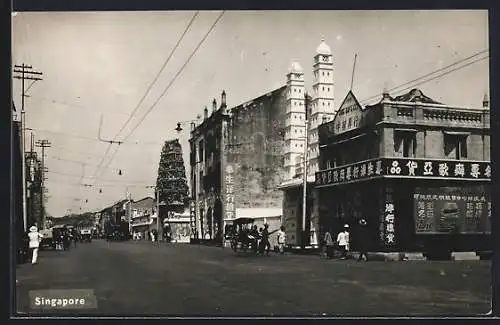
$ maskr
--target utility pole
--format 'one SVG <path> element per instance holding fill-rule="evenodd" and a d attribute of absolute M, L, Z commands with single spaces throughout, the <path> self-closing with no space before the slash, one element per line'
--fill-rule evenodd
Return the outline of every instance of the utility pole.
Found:
<path fill-rule="evenodd" d="M 22 80 L 21 107 L 21 115 L 20 119 L 21 125 L 21 133 L 22 165 L 22 174 L 23 206 L 23 215 L 24 231 L 26 232 L 28 228 L 27 221 L 28 223 L 27 212 L 27 201 L 26 194 L 27 196 L 26 185 L 26 173 L 25 140 L 25 101 L 26 93 L 36 81 L 43 80 L 39 77 L 35 77 L 43 74 L 41 72 L 33 71 L 31 66 L 27 65 L 23 63 L 22 65 L 15 65 L 14 73 L 18 74 L 13 76 L 13 78 Z M 31 80 L 34 82 L 26 90 L 25 86 L 25 80 Z"/>
<path fill-rule="evenodd" d="M 160 227 L 159 229 L 160 221 L 160 215 L 159 206 L 160 208 L 159 193 L 158 188 L 155 186 L 146 186 L 146 188 L 151 188 L 155 190 L 156 201 L 156 205 L 157 223 L 156 227 L 157 229 L 157 234 L 159 234 Z"/>
<path fill-rule="evenodd" d="M 41 219 L 42 227 L 44 227 L 45 223 L 45 214 L 44 205 L 45 185 L 44 187 L 45 179 L 45 171 L 46 173 L 45 166 L 44 158 L 45 156 L 45 150 L 46 148 L 50 148 L 51 143 L 47 140 L 43 139 L 44 140 L 38 140 L 36 145 L 42 149 L 41 162 L 41 173 L 42 177 L 41 184 Z"/>
<path fill-rule="evenodd" d="M 301 244 L 302 248 L 305 248 L 307 235 L 306 232 L 306 224 L 307 202 L 307 178 L 308 170 L 307 172 L 308 162 L 308 143 L 309 145 L 308 136 L 308 131 L 309 126 L 308 119 L 308 96 L 306 92 L 305 97 L 305 132 L 303 160 L 303 193 L 302 216 L 302 237 Z"/>

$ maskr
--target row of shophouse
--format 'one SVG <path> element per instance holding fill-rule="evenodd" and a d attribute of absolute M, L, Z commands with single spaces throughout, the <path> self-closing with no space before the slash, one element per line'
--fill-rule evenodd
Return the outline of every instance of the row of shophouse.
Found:
<path fill-rule="evenodd" d="M 301 64 L 293 62 L 286 76 L 286 84 L 265 94 L 231 108 L 226 103 L 226 92 L 222 92 L 219 104 L 213 99 L 211 114 L 205 107 L 202 121 L 192 122 L 190 139 L 191 223 L 193 238 L 219 241 L 224 230 L 237 217 L 251 217 L 274 228 L 285 225 L 289 245 L 293 247 L 316 247 L 326 229 L 337 232 L 346 224 L 352 225 L 355 239 L 357 221 L 362 218 L 369 222 L 372 246 L 378 250 L 422 250 L 426 246 L 437 246 L 453 238 L 455 250 L 488 247 L 491 211 L 491 188 L 489 100 L 486 95 L 477 107 L 456 107 L 437 102 L 416 88 L 394 98 L 386 91 L 371 105 L 362 105 L 350 90 L 338 106 L 334 100 L 334 63 L 330 47 L 322 40 L 313 57 L 312 91 L 307 95 Z M 303 186 L 306 182 L 306 214 L 303 218 Z"/>
<path fill-rule="evenodd" d="M 156 200 L 152 197 L 145 197 L 138 200 L 134 200 L 130 198 L 121 200 L 95 214 L 95 223 L 96 227 L 104 231 L 110 226 L 127 224 L 130 235 L 136 234 L 140 234 L 140 238 L 147 239 L 148 235 L 152 231 L 158 231 L 161 226 L 162 233 L 166 233 L 170 234 L 171 240 L 177 242 L 188 242 L 191 235 L 190 223 L 188 210 L 183 213 L 168 213 L 164 216 L 162 213 L 159 220 L 164 220 L 158 226 L 158 208 Z"/>
<path fill-rule="evenodd" d="M 16 109 L 14 103 L 12 103 L 12 110 L 13 116 L 11 129 L 12 133 L 12 171 L 13 169 L 12 187 L 13 213 L 15 224 L 25 232 L 30 226 L 35 225 L 42 229 L 44 225 L 44 220 L 43 201 L 45 197 L 43 192 L 42 179 L 43 178 L 41 157 L 35 150 L 33 135 L 31 135 L 30 141 L 26 141 L 26 151 L 22 149 L 21 140 L 22 135 L 21 124 L 19 119 L 20 113 Z M 23 181 L 22 168 L 22 158 L 23 150 L 25 156 L 26 168 L 25 172 L 26 178 L 26 219 L 23 218 L 23 210 L 22 185 Z"/>

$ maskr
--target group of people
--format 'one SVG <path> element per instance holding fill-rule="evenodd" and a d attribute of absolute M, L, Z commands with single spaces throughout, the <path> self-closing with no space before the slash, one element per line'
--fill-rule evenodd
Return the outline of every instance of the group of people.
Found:
<path fill-rule="evenodd" d="M 269 225 L 265 223 L 264 227 L 259 229 L 256 225 L 249 229 L 242 227 L 239 229 L 235 235 L 243 245 L 249 245 L 253 251 L 258 255 L 265 256 L 263 255 L 269 256 L 271 249 L 270 236 L 277 232 L 278 254 L 284 254 L 284 250 L 286 243 L 286 238 L 285 229 L 283 225 L 278 229 L 271 231 L 269 229 Z M 248 237 L 248 241 L 246 240 Z"/>
<path fill-rule="evenodd" d="M 325 250 L 326 258 L 330 259 L 334 257 L 336 247 L 340 252 L 340 259 L 344 260 L 348 258 L 348 253 L 350 250 L 350 238 L 349 225 L 345 223 L 343 231 L 339 232 L 335 241 L 330 229 L 326 231 L 323 239 Z M 359 254 L 358 261 L 368 261 L 368 256 L 366 252 L 366 245 L 365 245 L 367 233 L 366 232 L 367 227 L 367 223 L 365 219 L 359 219 L 359 230 L 358 234 L 359 238 L 358 244 Z"/>

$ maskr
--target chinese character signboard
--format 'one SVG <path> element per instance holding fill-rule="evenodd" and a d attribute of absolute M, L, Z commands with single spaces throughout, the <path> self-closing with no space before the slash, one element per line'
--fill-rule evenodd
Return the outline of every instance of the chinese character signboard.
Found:
<path fill-rule="evenodd" d="M 321 171 L 316 173 L 316 186 L 331 185 L 335 185 L 369 179 L 383 176 L 384 167 L 382 159 L 377 159 L 339 167 Z"/>
<path fill-rule="evenodd" d="M 235 216 L 234 193 L 234 170 L 233 166 L 230 164 L 226 166 L 225 175 L 225 218 L 228 219 L 233 219 Z"/>
<path fill-rule="evenodd" d="M 490 181 L 492 172 L 490 162 L 463 161 L 455 160 L 432 160 L 404 158 L 380 158 L 324 170 L 316 173 L 316 178 L 315 182 L 316 186 L 326 186 L 337 185 L 380 177 L 401 178 L 430 179 L 471 180 Z"/>
<path fill-rule="evenodd" d="M 417 234 L 459 233 L 491 233 L 491 198 L 485 193 L 466 193 L 459 188 L 453 188 L 446 190 L 442 189 L 419 189 L 413 194 L 415 221 L 415 230 Z"/>
<path fill-rule="evenodd" d="M 379 228 L 380 240 L 384 247 L 390 247 L 395 245 L 395 207 L 393 199 L 392 188 L 388 188 L 386 189 L 381 189 L 382 199 L 380 209 L 380 219 Z"/>
<path fill-rule="evenodd" d="M 402 158 L 386 159 L 388 167 L 386 171 L 386 175 L 391 176 L 404 176 L 423 178 L 446 178 L 457 179 L 480 180 L 489 180 L 491 177 L 491 166 L 489 162 L 462 161 L 458 160 L 429 160 Z"/>

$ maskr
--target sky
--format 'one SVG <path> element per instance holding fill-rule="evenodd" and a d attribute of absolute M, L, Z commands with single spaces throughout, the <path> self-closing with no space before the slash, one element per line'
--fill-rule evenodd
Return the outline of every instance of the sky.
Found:
<path fill-rule="evenodd" d="M 390 89 L 488 49 L 488 11 L 227 11 L 172 84 L 173 79 L 221 13 L 217 11 L 200 11 L 158 79 L 136 112 L 132 114 L 184 31 L 195 12 L 58 12 L 17 13 L 13 17 L 13 64 L 26 64 L 43 73 L 43 80 L 32 85 L 25 98 L 26 127 L 33 130 L 35 140 L 48 139 L 52 146 L 46 150 L 48 201 L 46 205 L 47 212 L 53 216 L 99 210 L 131 194 L 133 200 L 155 195 L 147 186 L 155 184 L 162 143 L 179 137 L 183 149 L 185 162 L 189 164 L 189 121 L 195 119 L 215 97 L 219 103 L 222 90 L 226 90 L 228 106 L 232 107 L 284 85 L 289 67 L 293 61 L 298 61 L 304 69 L 306 89 L 311 89 L 313 55 L 322 38 L 331 47 L 334 61 L 335 89 L 335 106 L 339 106 L 350 88 L 355 53 L 357 58 L 352 91 L 360 101 L 376 102 L 384 87 Z M 481 108 L 482 98 L 489 88 L 489 60 L 485 59 L 443 76 L 417 86 L 426 95 L 443 103 L 463 107 Z M 13 97 L 17 108 L 21 106 L 21 81 L 13 79 Z M 122 128 L 116 140 L 127 139 L 122 145 L 111 145 L 98 139 L 112 140 Z M 184 122 L 184 131 L 177 133 L 174 129 L 178 121 Z M 483 54 L 463 63 L 487 56 Z M 158 101 L 170 82 L 170 87 Z"/>

